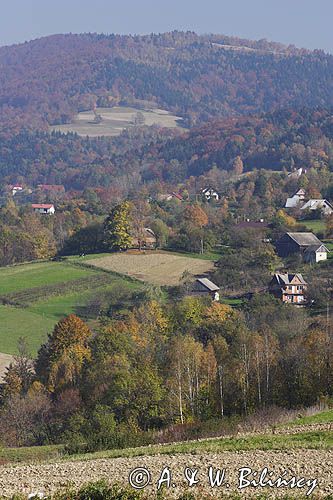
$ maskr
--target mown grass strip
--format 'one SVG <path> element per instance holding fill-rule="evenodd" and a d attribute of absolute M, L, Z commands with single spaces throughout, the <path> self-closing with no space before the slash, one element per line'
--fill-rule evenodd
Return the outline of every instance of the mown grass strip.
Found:
<path fill-rule="evenodd" d="M 104 450 L 96 452 L 83 454 L 69 455 L 64 454 L 64 445 L 45 446 L 25 448 L 10 448 L 0 449 L 0 461 L 10 462 L 53 461 L 53 460 L 70 461 L 137 457 L 144 456 L 183 454 L 196 454 L 248 451 L 260 450 L 265 451 L 281 451 L 301 449 L 328 450 L 333 448 L 333 433 L 329 431 L 319 431 L 315 432 L 305 432 L 297 434 L 283 434 L 279 435 L 269 434 L 256 435 L 241 437 L 219 438 L 200 441 L 194 441 L 162 445 L 153 445 L 135 448 Z"/>
<path fill-rule="evenodd" d="M 256 435 L 243 437 L 238 437 L 222 438 L 195 442 L 168 444 L 170 445 L 155 445 L 137 448 L 131 448 L 120 450 L 109 450 L 86 454 L 76 455 L 70 459 L 81 460 L 88 460 L 100 458 L 107 458 L 130 457 L 160 455 L 168 455 L 184 453 L 194 454 L 209 453 L 216 453 L 241 451 L 262 450 L 262 451 L 300 449 L 312 449 L 323 450 L 333 448 L 333 433 L 329 431 L 319 431 L 317 432 L 306 432 L 292 435 L 288 434 L 275 435 L 271 434 Z"/>
<path fill-rule="evenodd" d="M 0 448 L 0 463 L 10 463 L 39 462 L 46 461 L 59 458 L 62 452 L 64 447 L 61 445 L 50 445 L 46 446 L 27 447 L 17 448 Z"/>
<path fill-rule="evenodd" d="M 302 416 L 287 424 L 288 426 L 297 426 L 302 425 L 319 424 L 332 423 L 333 425 L 333 409 L 332 409 L 309 416 Z M 285 428 L 286 424 L 283 424 Z"/>

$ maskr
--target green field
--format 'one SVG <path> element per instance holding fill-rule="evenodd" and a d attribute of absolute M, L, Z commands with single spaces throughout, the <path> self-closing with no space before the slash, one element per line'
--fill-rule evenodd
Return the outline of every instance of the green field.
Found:
<path fill-rule="evenodd" d="M 333 425 L 333 410 L 331 409 L 309 416 L 301 417 L 290 423 L 287 425 L 296 425 L 294 426 L 304 425 L 319 424 L 332 423 Z"/>
<path fill-rule="evenodd" d="M 21 309 L 8 306 L 0 306 L 0 322 L 1 326 L 0 335 L 0 352 L 11 354 L 15 354 L 17 351 L 17 342 L 20 337 L 26 337 L 30 353 L 35 354 L 49 331 L 51 331 L 56 321 L 51 318 L 44 317 L 24 309 Z"/>
<path fill-rule="evenodd" d="M 92 297 L 101 293 L 110 292 L 119 286 L 131 290 L 140 287 L 140 283 L 106 272 L 85 266 L 83 259 L 74 258 L 63 262 L 40 262 L 8 267 L 0 270 L 0 298 L 3 305 L 0 305 L 0 353 L 17 354 L 17 342 L 20 337 L 25 337 L 31 354 L 35 355 L 42 342 L 60 319 L 71 313 L 80 315 L 80 312 Z"/>
<path fill-rule="evenodd" d="M 68 281 L 80 278 L 89 275 L 90 271 L 84 268 L 71 266 L 60 262 L 39 262 L 37 263 L 29 263 L 0 269 L 0 295 L 29 288 L 39 287 L 48 284 L 54 284 Z"/>
<path fill-rule="evenodd" d="M 326 227 L 325 222 L 326 221 L 322 219 L 319 219 L 315 220 L 304 220 L 300 221 L 301 224 L 307 227 L 308 230 L 313 232 L 315 233 L 322 232 L 320 233 L 325 232 Z"/>

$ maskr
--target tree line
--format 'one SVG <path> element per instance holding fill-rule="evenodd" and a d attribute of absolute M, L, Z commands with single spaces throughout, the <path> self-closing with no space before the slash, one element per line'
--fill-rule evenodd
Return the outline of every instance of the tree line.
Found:
<path fill-rule="evenodd" d="M 277 405 L 288 409 L 311 405 L 324 397 L 332 397 L 333 360 L 331 325 L 319 318 L 310 321 L 305 311 L 282 305 L 270 296 L 258 296 L 238 311 L 229 306 L 189 296 L 175 302 L 164 303 L 155 298 L 147 298 L 145 303 L 124 312 L 122 316 L 105 321 L 93 331 L 78 317 L 71 315 L 59 321 L 32 365 L 23 339 L 19 347 L 19 355 L 8 369 L 1 387 L 0 432 L 2 442 L 10 446 L 66 442 L 70 449 L 96 449 L 133 445 L 157 439 L 157 433 L 175 424 L 185 426 L 190 423 L 214 422 L 232 415 L 247 415 L 255 410 Z"/>

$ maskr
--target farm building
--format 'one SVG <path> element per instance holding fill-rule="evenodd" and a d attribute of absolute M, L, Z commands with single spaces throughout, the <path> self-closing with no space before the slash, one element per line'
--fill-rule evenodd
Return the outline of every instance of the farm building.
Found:
<path fill-rule="evenodd" d="M 294 179 L 298 179 L 302 174 L 306 174 L 307 173 L 307 169 L 301 167 L 289 173 L 288 172 L 288 177 Z"/>
<path fill-rule="evenodd" d="M 305 293 L 307 289 L 307 284 L 302 275 L 300 274 L 279 273 L 275 273 L 269 285 L 269 291 L 275 296 L 284 302 L 297 305 L 304 305 L 306 302 L 306 298 Z"/>
<path fill-rule="evenodd" d="M 31 205 L 34 211 L 41 214 L 54 214 L 55 212 L 55 208 L 53 204 L 33 204 Z"/>
<path fill-rule="evenodd" d="M 300 207 L 305 200 L 306 194 L 305 190 L 301 188 L 291 197 L 287 199 L 285 206 L 285 208 L 296 208 Z"/>
<path fill-rule="evenodd" d="M 220 197 L 216 190 L 212 189 L 214 188 L 209 187 L 202 190 L 202 194 L 207 201 L 209 201 L 213 200 L 218 201 Z"/>
<path fill-rule="evenodd" d="M 20 185 L 14 185 L 10 186 L 10 187 L 12 194 L 12 196 L 15 196 L 18 192 L 22 192 L 23 191 L 23 187 Z"/>
<path fill-rule="evenodd" d="M 320 245 L 315 245 L 307 247 L 304 252 L 303 256 L 304 260 L 304 262 L 309 263 L 316 263 L 325 260 L 327 260 L 327 254 L 329 251 L 325 245 L 323 244 L 318 244 Z"/>
<path fill-rule="evenodd" d="M 239 223 L 235 225 L 235 229 L 242 229 L 240 230 L 247 229 L 254 230 L 256 231 L 263 232 L 269 229 L 269 224 L 267 223 L 262 219 L 258 221 L 252 221 L 248 219 Z"/>
<path fill-rule="evenodd" d="M 156 248 L 157 240 L 155 234 L 151 229 L 147 227 L 142 230 L 140 235 L 133 237 L 132 244 L 133 247 L 141 249 L 144 248 L 148 249 L 152 249 Z"/>
<path fill-rule="evenodd" d="M 289 232 L 284 234 L 276 244 L 277 253 L 281 257 L 287 257 L 293 254 L 297 253 L 301 254 L 305 262 L 318 262 L 327 259 L 327 254 L 329 251 L 321 241 L 311 232 L 299 232 L 293 233 Z"/>
<path fill-rule="evenodd" d="M 332 214 L 333 212 L 333 206 L 325 199 L 310 199 L 303 205 L 299 208 L 303 211 L 307 211 L 305 210 L 312 211 L 319 210 L 321 211 L 323 215 L 327 216 Z"/>
<path fill-rule="evenodd" d="M 172 192 L 173 193 L 169 193 L 163 194 L 161 193 L 157 195 L 157 200 L 160 201 L 173 201 L 171 200 L 183 201 L 183 199 L 182 195 L 178 193 Z"/>
<path fill-rule="evenodd" d="M 209 296 L 215 301 L 219 301 L 219 292 L 220 288 L 215 284 L 213 282 L 206 278 L 197 278 L 193 286 L 191 293 L 191 295 Z"/>

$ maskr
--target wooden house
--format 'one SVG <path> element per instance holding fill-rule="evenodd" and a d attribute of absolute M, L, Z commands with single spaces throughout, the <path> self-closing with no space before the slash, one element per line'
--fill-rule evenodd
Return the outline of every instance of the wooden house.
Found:
<path fill-rule="evenodd" d="M 269 285 L 269 291 L 275 296 L 281 300 L 286 303 L 297 305 L 306 305 L 306 296 L 307 284 L 302 275 L 301 274 L 279 273 L 275 273 Z"/>
<path fill-rule="evenodd" d="M 157 240 L 154 232 L 149 228 L 145 227 L 140 233 L 139 235 L 134 236 L 132 241 L 132 245 L 134 248 L 145 249 L 154 249 L 156 248 Z"/>
<path fill-rule="evenodd" d="M 192 290 L 191 295 L 205 296 L 209 296 L 211 297 L 213 301 L 219 301 L 219 292 L 220 288 L 215 284 L 207 278 L 197 278 L 193 286 Z"/>
<path fill-rule="evenodd" d="M 299 252 L 305 262 L 318 262 L 327 259 L 327 254 L 329 251 L 321 241 L 311 232 L 297 232 L 293 233 L 289 232 L 284 234 L 276 244 L 277 253 L 281 257 L 286 257 Z"/>

